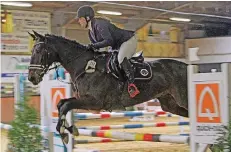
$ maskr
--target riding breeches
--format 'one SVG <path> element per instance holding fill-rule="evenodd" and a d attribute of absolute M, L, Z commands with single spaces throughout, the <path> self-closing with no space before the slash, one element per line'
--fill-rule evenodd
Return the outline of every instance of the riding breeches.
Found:
<path fill-rule="evenodd" d="M 128 60 L 129 59 L 135 54 L 137 46 L 138 41 L 137 40 L 136 36 L 134 36 L 127 41 L 123 43 L 122 44 L 119 50 L 118 55 L 118 61 L 120 65 L 123 61 L 126 56 Z"/>

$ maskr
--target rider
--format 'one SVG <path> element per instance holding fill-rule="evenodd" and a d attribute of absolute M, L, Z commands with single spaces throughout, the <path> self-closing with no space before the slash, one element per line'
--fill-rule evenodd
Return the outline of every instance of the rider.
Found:
<path fill-rule="evenodd" d="M 128 91 L 130 95 L 130 97 L 134 97 L 141 92 L 139 92 L 139 91 L 134 83 L 134 71 L 130 62 L 128 61 L 136 51 L 137 44 L 137 40 L 133 31 L 124 30 L 117 27 L 108 20 L 100 17 L 99 18 L 95 17 L 95 13 L 92 7 L 91 7 L 87 5 L 80 7 L 77 12 L 77 16 L 76 17 L 81 27 L 90 29 L 89 30 L 89 38 L 92 44 L 87 45 L 88 50 L 93 50 L 102 48 L 110 46 L 113 50 L 119 50 L 118 53 L 118 61 L 123 70 L 124 70 L 129 82 L 128 87 Z"/>

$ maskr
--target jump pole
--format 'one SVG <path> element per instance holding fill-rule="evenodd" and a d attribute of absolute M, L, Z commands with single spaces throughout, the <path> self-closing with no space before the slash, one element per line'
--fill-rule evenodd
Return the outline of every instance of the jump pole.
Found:
<path fill-rule="evenodd" d="M 111 125 L 97 126 L 93 126 L 79 127 L 79 129 L 84 129 L 99 130 L 103 130 L 120 129 L 132 129 L 136 128 L 153 127 L 159 127 L 176 126 L 180 126 L 189 125 L 189 122 L 185 121 L 181 121 L 183 122 L 162 122 L 152 123 L 136 124 L 132 124 L 116 125 Z"/>
<path fill-rule="evenodd" d="M 131 117 L 140 116 L 154 116 L 169 115 L 173 115 L 173 114 L 166 112 L 162 111 L 156 112 L 138 111 L 124 111 L 126 112 L 114 113 L 106 113 L 94 114 L 88 113 L 90 114 L 81 114 L 75 113 L 74 116 L 75 119 L 83 120 L 101 118 L 99 119 L 114 118 Z"/>
<path fill-rule="evenodd" d="M 98 131 L 83 129 L 79 129 L 79 134 L 84 136 L 101 137 L 110 138 L 127 140 L 138 141 L 146 141 L 159 142 L 163 142 L 180 143 L 184 143 L 184 144 L 189 142 L 189 138 L 188 136 L 172 135 L 153 134 L 149 134 L 133 133 L 122 132 L 110 131 L 104 131 L 102 130 Z"/>

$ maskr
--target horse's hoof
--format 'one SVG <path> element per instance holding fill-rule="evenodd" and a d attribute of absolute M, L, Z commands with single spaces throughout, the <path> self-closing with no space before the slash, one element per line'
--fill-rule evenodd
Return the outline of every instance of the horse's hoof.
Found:
<path fill-rule="evenodd" d="M 75 136 L 79 136 L 79 133 L 77 128 L 73 125 L 71 126 L 67 128 L 66 128 L 71 134 Z"/>
<path fill-rule="evenodd" d="M 74 124 L 72 127 L 72 134 L 75 136 L 79 136 L 79 133 L 77 128 Z"/>
<path fill-rule="evenodd" d="M 62 139 L 65 144 L 68 144 L 69 140 L 69 135 L 67 133 L 64 133 L 60 134 L 60 135 Z"/>

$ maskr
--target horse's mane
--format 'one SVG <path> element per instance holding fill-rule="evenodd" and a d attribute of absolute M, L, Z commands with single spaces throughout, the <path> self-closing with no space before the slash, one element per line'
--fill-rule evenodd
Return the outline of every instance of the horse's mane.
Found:
<path fill-rule="evenodd" d="M 66 43 L 71 47 L 75 47 L 76 49 L 76 47 L 80 49 L 84 49 L 85 51 L 86 47 L 87 46 L 85 46 L 82 44 L 81 44 L 74 40 L 71 40 L 61 36 L 58 36 L 49 34 L 45 34 L 45 37 L 48 38 L 50 38 L 48 37 L 55 39 L 53 40 L 57 40 L 57 39 L 62 41 Z"/>
<path fill-rule="evenodd" d="M 46 34 L 45 37 L 47 38 L 51 38 L 55 40 L 57 40 L 57 39 L 62 41 L 68 44 L 68 46 L 75 48 L 83 50 L 86 50 L 87 49 L 85 45 L 81 44 L 74 40 L 71 40 L 61 36 L 52 35 L 50 34 Z M 109 52 L 99 52 L 97 51 L 93 53 L 96 55 L 109 54 Z M 72 51 L 74 51 L 73 49 Z"/>

